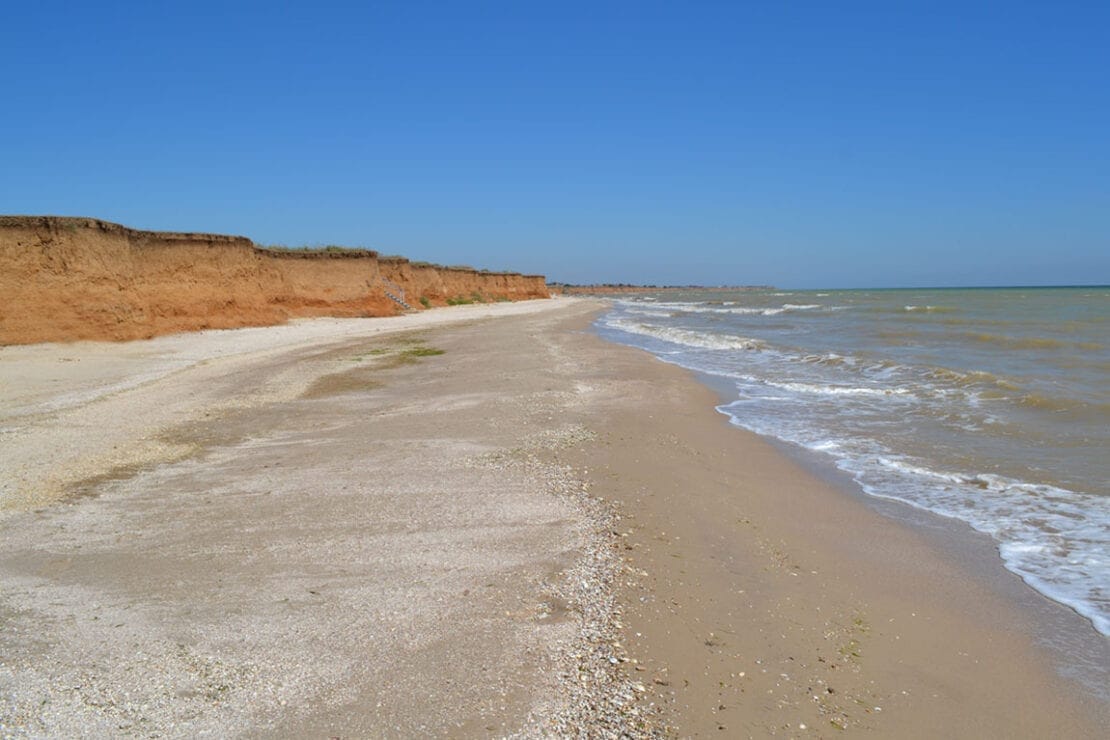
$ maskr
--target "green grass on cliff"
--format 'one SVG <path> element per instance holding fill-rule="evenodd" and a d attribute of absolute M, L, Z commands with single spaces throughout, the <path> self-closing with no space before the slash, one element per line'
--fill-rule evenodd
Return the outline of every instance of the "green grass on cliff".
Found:
<path fill-rule="evenodd" d="M 360 246 L 352 247 L 332 244 L 324 245 L 309 245 L 291 246 L 279 244 L 260 245 L 261 250 L 283 253 L 310 253 L 347 254 L 378 254 L 373 250 Z"/>

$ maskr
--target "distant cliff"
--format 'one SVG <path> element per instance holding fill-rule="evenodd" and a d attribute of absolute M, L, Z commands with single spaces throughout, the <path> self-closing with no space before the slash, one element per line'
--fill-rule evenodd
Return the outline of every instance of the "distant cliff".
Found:
<path fill-rule="evenodd" d="M 405 310 L 386 293 L 405 300 L 414 310 L 451 303 L 549 298 L 543 277 L 410 262 L 400 257 L 384 258 L 370 250 L 274 250 L 260 248 L 245 237 L 189 233 L 140 231 L 96 219 L 44 216 L 0 216 L 0 345 L 88 339 L 125 340 L 191 330 L 277 324 L 294 317 L 317 316 L 355 317 L 390 316 Z"/>

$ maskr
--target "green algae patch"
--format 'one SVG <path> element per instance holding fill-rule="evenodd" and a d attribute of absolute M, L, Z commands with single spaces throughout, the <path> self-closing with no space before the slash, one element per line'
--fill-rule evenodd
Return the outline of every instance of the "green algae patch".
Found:
<path fill-rule="evenodd" d="M 445 354 L 445 350 L 425 345 L 425 339 L 417 335 L 394 336 L 389 346 L 373 348 L 343 359 L 359 366 L 318 377 L 300 397 L 307 399 L 321 398 L 350 393 L 365 392 L 383 387 L 385 383 L 380 372 L 402 366 L 418 363 L 421 359 Z"/>

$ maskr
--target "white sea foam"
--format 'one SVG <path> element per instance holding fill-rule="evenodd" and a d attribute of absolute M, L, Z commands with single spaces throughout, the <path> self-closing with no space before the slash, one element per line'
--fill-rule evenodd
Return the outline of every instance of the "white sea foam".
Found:
<path fill-rule="evenodd" d="M 828 440 L 814 443 L 809 446 L 811 450 L 822 452 L 832 452 L 840 449 L 841 446 L 839 442 L 831 440 Z"/>
<path fill-rule="evenodd" d="M 954 310 L 947 307 L 932 305 L 905 305 L 902 311 L 909 312 L 951 312 Z"/>
<path fill-rule="evenodd" d="M 751 416 L 749 402 L 740 402 L 719 407 L 736 425 L 830 455 L 838 467 L 851 474 L 868 494 L 962 521 L 996 540 L 1003 563 L 1034 589 L 1084 615 L 1102 635 L 1110 635 L 1110 560 L 1105 545 L 1110 527 L 1110 502 L 1105 497 L 1088 495 L 1048 485 L 1028 483 L 989 473 L 964 473 L 934 469 L 921 462 L 885 454 L 875 443 L 855 438 L 830 439 L 804 423 L 781 425 L 770 419 Z"/>
<path fill-rule="evenodd" d="M 784 303 L 777 307 L 739 306 L 732 302 L 722 302 L 718 304 L 710 304 L 699 302 L 660 302 L 653 303 L 652 308 L 666 309 L 676 312 L 683 312 L 695 314 L 718 314 L 775 316 L 785 312 L 823 310 L 830 311 L 845 310 L 848 306 L 826 306 L 819 304 L 798 304 Z M 616 303 L 626 310 L 635 310 L 635 303 L 631 301 L 617 301 Z"/>
<path fill-rule="evenodd" d="M 716 314 L 757 315 L 767 309 L 736 306 L 725 306 L 723 303 L 719 305 L 711 305 L 699 303 L 661 303 L 655 305 L 662 306 L 677 312 Z"/>
<path fill-rule="evenodd" d="M 1030 483 L 988 473 L 963 473 L 935 470 L 916 462 L 879 457 L 873 459 L 878 467 L 894 473 L 894 478 L 875 474 L 866 458 L 843 460 L 840 467 L 854 473 L 870 494 L 899 500 L 965 522 L 996 540 L 1004 564 L 1038 591 L 1070 607 L 1089 619 L 1100 633 L 1110 636 L 1110 560 L 1105 547 L 1110 514 L 1110 504 L 1105 497 L 1088 495 L 1048 485 Z"/>
<path fill-rule="evenodd" d="M 638 308 L 628 308 L 627 312 L 634 315 L 647 317 L 660 318 L 670 318 L 673 312 Z"/>
<path fill-rule="evenodd" d="M 853 366 L 859 363 L 857 358 L 833 352 L 819 354 L 807 354 L 799 357 L 799 362 L 822 365 L 849 365 Z"/>
<path fill-rule="evenodd" d="M 841 395 L 885 397 L 896 396 L 913 396 L 912 392 L 903 388 L 877 388 L 814 384 L 799 382 L 782 382 L 763 379 L 762 383 L 768 386 L 801 393 L 837 396 Z"/>
<path fill-rule="evenodd" d="M 908 463 L 904 461 L 878 456 L 873 459 L 880 466 L 903 473 L 950 483 L 957 483 L 966 482 L 966 477 L 953 473 L 947 473 L 935 471 L 921 466 Z"/>
<path fill-rule="evenodd" d="M 676 328 L 651 326 L 643 323 L 621 319 L 606 320 L 606 326 L 628 333 L 651 337 L 674 344 L 695 348 L 721 350 L 757 350 L 766 345 L 762 341 L 749 338 L 731 335 L 716 335 Z"/>
<path fill-rule="evenodd" d="M 826 454 L 869 494 L 961 520 L 996 540 L 1003 563 L 1035 589 L 1086 616 L 1102 634 L 1110 635 L 1110 497 L 1079 492 L 1069 469 L 1057 473 L 1050 448 L 1036 460 L 1019 457 L 1027 449 L 1034 458 L 1043 431 L 1028 424 L 1029 407 L 1012 416 L 1012 408 L 1033 386 L 1017 364 L 972 364 L 945 344 L 937 348 L 883 344 L 877 330 L 898 326 L 890 316 L 905 312 L 975 312 L 954 300 L 951 306 L 848 296 L 854 305 L 825 306 L 795 303 L 758 306 L 759 296 L 743 297 L 740 304 L 669 301 L 650 307 L 662 315 L 635 314 L 620 307 L 598 324 L 622 333 L 617 339 L 650 349 L 669 362 L 735 381 L 738 400 L 720 409 L 737 425 Z M 1098 431 L 1075 433 L 1079 448 L 1098 438 Z M 759 319 L 796 311 L 789 325 Z M 833 319 L 827 312 L 856 310 Z"/>

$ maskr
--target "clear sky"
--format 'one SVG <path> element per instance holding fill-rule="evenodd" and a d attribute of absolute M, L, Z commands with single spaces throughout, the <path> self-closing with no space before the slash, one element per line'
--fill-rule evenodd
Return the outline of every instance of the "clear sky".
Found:
<path fill-rule="evenodd" d="M 1110 274 L 1110 3 L 1106 2 L 659 2 L 206 2 L 38 2 L 6 3 L 0 29 L 0 212 L 94 216 L 140 228 L 237 233 L 263 243 L 361 245 L 418 259 L 544 273 L 552 280 L 669 283 L 767 283 L 792 287 L 1109 283 Z"/>

